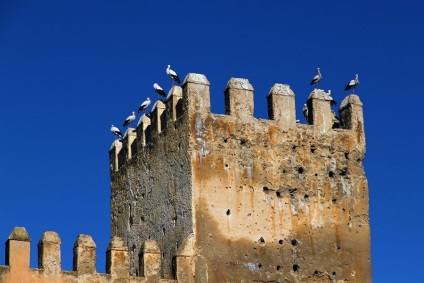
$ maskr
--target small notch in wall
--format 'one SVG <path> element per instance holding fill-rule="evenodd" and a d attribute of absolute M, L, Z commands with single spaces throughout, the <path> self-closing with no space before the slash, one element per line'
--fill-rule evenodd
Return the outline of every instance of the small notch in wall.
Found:
<path fill-rule="evenodd" d="M 231 214 L 231 210 L 229 209 L 227 209 L 226 214 L 226 215 L 230 215 Z"/>
<path fill-rule="evenodd" d="M 311 153 L 315 153 L 316 149 L 317 148 L 313 145 L 312 144 L 310 148 L 311 152 Z"/>
<path fill-rule="evenodd" d="M 248 140 L 243 138 L 241 139 L 240 140 L 240 144 L 242 145 L 246 144 Z"/>
<path fill-rule="evenodd" d="M 283 240 L 281 239 L 277 242 L 281 245 L 283 244 Z"/>
<path fill-rule="evenodd" d="M 297 272 L 299 269 L 299 265 L 298 264 L 294 264 L 293 267 L 293 271 Z"/>
<path fill-rule="evenodd" d="M 348 173 L 348 169 L 347 168 L 343 168 L 339 174 L 341 176 L 346 176 Z"/>
<path fill-rule="evenodd" d="M 226 143 L 228 142 L 228 138 L 224 138 L 223 140 L 225 144 Z"/>
<path fill-rule="evenodd" d="M 349 152 L 345 152 L 344 154 L 346 159 L 349 160 Z"/>
<path fill-rule="evenodd" d="M 329 171 L 329 176 L 330 178 L 334 178 L 335 174 L 333 171 Z"/>
<path fill-rule="evenodd" d="M 292 245 L 295 246 L 298 244 L 297 240 L 295 239 L 294 238 L 291 242 Z"/>
<path fill-rule="evenodd" d="M 265 192 L 269 192 L 269 188 L 265 186 L 263 188 L 264 193 Z"/>
<path fill-rule="evenodd" d="M 298 169 L 298 173 L 301 174 L 305 173 L 304 172 L 304 168 L 303 167 L 299 167 Z"/>
<path fill-rule="evenodd" d="M 278 265 L 277 264 L 276 269 L 278 271 L 282 269 L 282 266 Z"/>
<path fill-rule="evenodd" d="M 276 196 L 278 197 L 282 197 L 282 195 L 281 191 L 276 191 Z"/>
<path fill-rule="evenodd" d="M 258 242 L 263 244 L 264 242 L 265 244 L 265 241 L 263 237 L 260 237 L 258 241 Z"/>

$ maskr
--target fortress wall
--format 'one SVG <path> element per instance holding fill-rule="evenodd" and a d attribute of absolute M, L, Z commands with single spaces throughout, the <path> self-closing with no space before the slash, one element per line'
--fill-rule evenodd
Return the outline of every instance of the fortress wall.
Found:
<path fill-rule="evenodd" d="M 364 137 L 358 139 L 358 135 L 363 134 L 363 129 L 332 129 L 330 103 L 321 91 L 313 91 L 308 102 L 315 125 L 296 125 L 294 114 L 294 93 L 282 84 L 279 92 L 273 87 L 268 98 L 278 105 L 278 101 L 285 101 L 285 107 L 268 108 L 274 120 L 262 120 L 253 118 L 253 89 L 246 79 L 231 79 L 226 90 L 226 107 L 228 115 L 216 115 L 200 110 L 191 117 L 191 132 L 198 133 L 192 136 L 192 142 L 198 150 L 192 150 L 193 179 L 193 194 L 195 201 L 195 221 L 196 249 L 202 265 L 196 277 L 208 278 L 209 282 L 235 281 L 243 279 L 258 282 L 279 282 L 284 279 L 291 283 L 306 280 L 329 282 L 336 280 L 347 280 L 351 282 L 371 282 L 368 206 L 368 188 L 362 165 L 365 145 Z M 362 107 L 350 112 L 348 119 L 362 121 Z M 349 96 L 350 102 L 360 104 L 357 96 Z M 342 126 L 353 127 L 344 120 Z M 241 102 L 240 107 L 231 103 Z M 346 104 L 341 111 L 347 111 Z"/>
<path fill-rule="evenodd" d="M 144 240 L 155 239 L 162 251 L 162 275 L 166 278 L 185 278 L 183 282 L 218 282 L 244 279 L 259 282 L 285 281 L 290 282 L 371 282 L 370 245 L 368 211 L 368 187 L 362 164 L 365 152 L 365 139 L 363 125 L 362 104 L 356 95 L 350 95 L 343 100 L 339 109 L 339 129 L 335 128 L 335 118 L 330 106 L 331 97 L 322 90 L 314 89 L 307 100 L 308 125 L 296 124 L 294 92 L 286 84 L 275 84 L 267 96 L 269 120 L 254 119 L 253 88 L 247 79 L 231 79 L 224 92 L 226 115 L 210 114 L 209 82 L 204 75 L 188 74 L 182 88 L 173 87 L 167 100 L 156 105 L 149 118 L 144 115 L 140 120 L 134 139 L 127 133 L 122 143 L 115 142 L 111 148 L 112 210 L 112 234 L 122 236 L 130 246 L 131 274 L 135 274 Z M 191 272 L 179 273 L 175 267 L 177 263 L 191 268 Z"/>
<path fill-rule="evenodd" d="M 61 240 L 56 232 L 48 231 L 43 234 L 38 244 L 38 268 L 30 268 L 30 238 L 25 228 L 21 227 L 15 227 L 9 237 L 6 243 L 6 266 L 0 266 L 0 283 L 96 283 L 139 283 L 156 282 L 167 283 L 177 282 L 174 280 L 161 279 L 160 272 L 161 258 L 154 255 L 161 253 L 154 241 L 147 241 L 145 244 L 143 260 L 143 269 L 144 277 L 129 276 L 129 265 L 128 250 L 122 238 L 117 237 L 113 237 L 110 242 L 106 254 L 106 274 L 96 273 L 96 246 L 93 240 L 90 236 L 82 234 L 78 236 L 74 245 L 73 267 L 73 271 L 65 271 L 61 269 L 61 254 L 60 250 Z M 179 273 L 185 273 L 180 268 Z"/>
<path fill-rule="evenodd" d="M 138 267 L 140 259 L 143 255 L 142 250 L 143 243 L 147 240 L 151 239 L 156 241 L 161 251 L 162 264 L 161 275 L 165 278 L 173 278 L 175 271 L 175 258 L 177 250 L 192 231 L 192 216 L 191 175 L 189 153 L 189 130 L 187 120 L 187 112 L 182 113 L 181 88 L 176 86 L 171 90 L 169 99 L 164 102 L 158 101 L 151 112 L 150 118 L 145 115 L 141 117 L 136 129 L 128 129 L 122 142 L 115 141 L 111 149 L 111 198 L 112 214 L 111 225 L 112 235 L 122 237 L 129 246 L 131 274 L 142 275 Z M 127 154 L 128 149 L 132 149 L 132 155 Z M 119 156 L 124 156 L 122 162 Z M 113 166 L 117 163 L 119 168 Z"/>

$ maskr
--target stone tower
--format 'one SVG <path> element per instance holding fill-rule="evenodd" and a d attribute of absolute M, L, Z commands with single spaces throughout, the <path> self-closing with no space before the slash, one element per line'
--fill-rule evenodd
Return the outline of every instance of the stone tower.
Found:
<path fill-rule="evenodd" d="M 202 74 L 188 74 L 181 88 L 174 85 L 165 103 L 159 101 L 153 106 L 150 117 L 142 116 L 136 129 L 128 129 L 122 141 L 115 141 L 110 150 L 111 180 L 111 235 L 123 238 L 129 249 L 131 275 L 143 276 L 150 257 L 161 263 L 156 268 L 162 278 L 171 278 L 184 282 L 371 282 L 370 235 L 368 212 L 368 187 L 362 163 L 365 153 L 365 140 L 362 107 L 359 97 L 353 94 L 343 100 L 339 109 L 340 128 L 334 128 L 334 115 L 331 111 L 329 95 L 320 89 L 314 90 L 308 98 L 308 125 L 295 123 L 295 95 L 288 85 L 275 83 L 267 96 L 269 120 L 253 118 L 253 88 L 247 79 L 230 79 L 224 91 L 226 115 L 218 115 L 210 112 L 209 80 Z"/>

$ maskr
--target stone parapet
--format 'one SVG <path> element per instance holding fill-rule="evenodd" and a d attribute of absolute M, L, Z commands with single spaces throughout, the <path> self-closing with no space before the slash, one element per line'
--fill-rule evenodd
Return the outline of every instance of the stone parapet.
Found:
<path fill-rule="evenodd" d="M 115 141 L 110 148 L 110 157 L 111 171 L 117 172 L 128 160 L 132 158 L 147 145 L 154 146 L 159 142 L 161 132 L 166 131 L 170 125 L 176 129 L 181 126 L 180 119 L 186 114 L 190 116 L 200 113 L 210 114 L 210 84 L 205 75 L 191 73 L 186 76 L 182 88 L 174 85 L 169 92 L 167 98 L 163 101 L 158 100 L 152 108 L 151 114 L 141 116 L 136 129 L 128 129 L 121 143 Z M 296 123 L 295 94 L 289 85 L 276 83 L 272 87 L 267 96 L 268 114 L 271 124 L 280 129 L 286 131 L 290 129 L 301 133 L 305 130 L 301 125 Z M 225 111 L 227 116 L 247 122 L 256 124 L 261 127 L 260 119 L 254 118 L 254 88 L 247 79 L 239 78 L 230 78 L 224 91 Z M 331 110 L 331 95 L 320 89 L 314 89 L 307 98 L 308 117 L 307 121 L 317 135 L 325 135 L 334 130 L 334 114 Z M 350 95 L 343 100 L 340 109 L 340 128 L 359 132 L 356 142 L 361 146 L 365 144 L 365 136 L 363 130 L 363 123 L 362 104 L 356 95 Z"/>
<path fill-rule="evenodd" d="M 176 280 L 161 278 L 160 270 L 161 266 L 161 252 L 154 241 L 150 241 L 146 242 L 144 250 L 142 272 L 146 276 L 130 276 L 129 267 L 128 249 L 122 238 L 116 236 L 111 239 L 106 252 L 106 274 L 96 272 L 96 245 L 91 236 L 82 234 L 77 237 L 74 247 L 74 271 L 65 271 L 61 269 L 61 256 L 60 249 L 61 239 L 57 233 L 50 231 L 44 232 L 38 244 L 38 268 L 30 268 L 30 237 L 24 227 L 15 227 L 9 237 L 6 243 L 6 266 L 0 266 L 0 283 L 16 283 L 18 282 L 33 283 L 142 283 L 149 282 L 166 283 L 176 283 Z M 185 271 L 180 269 L 179 273 L 185 274 Z"/>

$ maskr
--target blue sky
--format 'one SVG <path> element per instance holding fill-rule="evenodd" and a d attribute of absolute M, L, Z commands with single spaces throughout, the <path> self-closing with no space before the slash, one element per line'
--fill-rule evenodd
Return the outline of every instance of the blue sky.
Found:
<path fill-rule="evenodd" d="M 1 186 L 0 206 L 2 210 L 0 230 L 0 240 L 6 241 L 14 226 L 25 226 L 32 239 L 31 267 L 37 267 L 36 244 L 45 230 L 58 232 L 62 240 L 62 265 L 64 270 L 72 270 L 72 246 L 78 234 L 90 234 L 97 245 L 98 271 L 104 272 L 105 254 L 110 235 L 110 188 L 108 150 L 114 138 L 109 131 L 111 124 L 121 126 L 126 117 L 148 96 L 156 98 L 151 86 L 156 81 L 167 91 L 172 83 L 165 73 L 166 65 L 171 64 L 182 79 L 190 72 L 205 74 L 211 83 L 212 112 L 224 113 L 223 89 L 231 77 L 248 78 L 255 89 L 255 117 L 267 118 L 266 95 L 274 83 L 288 83 L 295 92 L 298 117 L 303 122 L 301 107 L 311 90 L 309 83 L 318 66 L 324 75 L 319 88 L 331 89 L 335 99 L 340 102 L 346 94 L 342 87 L 358 73 L 360 84 L 356 92 L 364 104 L 367 153 L 364 165 L 369 183 L 373 282 L 416 282 L 423 279 L 419 267 L 423 262 L 422 222 L 424 157 L 421 107 L 424 103 L 422 87 L 422 68 L 424 64 L 423 1 L 413 1 L 286 1 L 106 1 L 0 0 L 0 120 L 2 124 L 1 143 L 3 165 L 0 170 Z M 4 246 L 0 244 L 0 254 L 4 254 Z M 0 264 L 4 265 L 4 257 L 0 257 Z"/>

